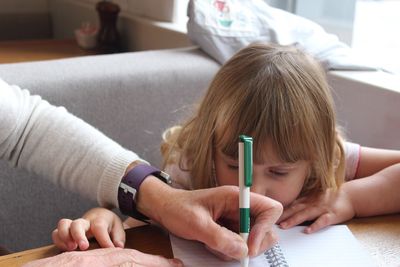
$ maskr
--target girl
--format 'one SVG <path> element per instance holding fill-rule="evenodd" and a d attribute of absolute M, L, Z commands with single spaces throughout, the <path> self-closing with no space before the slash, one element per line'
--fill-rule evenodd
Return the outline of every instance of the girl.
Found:
<path fill-rule="evenodd" d="M 333 102 L 323 69 L 313 58 L 295 47 L 259 44 L 253 44 L 241 50 L 226 63 L 218 72 L 194 115 L 184 124 L 170 128 L 163 135 L 164 142 L 161 147 L 164 158 L 165 171 L 173 177 L 173 186 L 188 189 L 197 189 L 238 184 L 238 136 L 242 134 L 252 136 L 254 141 L 254 162 L 252 191 L 277 200 L 284 206 L 285 210 L 278 222 L 282 228 L 287 228 L 305 221 L 317 219 L 304 231 L 311 233 L 330 224 L 338 223 L 356 216 L 368 216 L 400 211 L 400 198 L 398 192 L 400 185 L 400 152 L 362 147 L 356 144 L 344 142 L 336 122 Z M 101 216 L 98 211 L 95 217 Z"/>
<path fill-rule="evenodd" d="M 330 224 L 342 222 L 356 216 L 369 216 L 400 211 L 400 203 L 394 199 L 400 199 L 397 188 L 400 183 L 400 152 L 361 147 L 357 144 L 344 142 L 336 122 L 333 101 L 323 69 L 313 58 L 295 47 L 257 44 L 253 44 L 241 50 L 222 67 L 212 82 L 196 113 L 184 125 L 172 127 L 164 133 L 163 149 L 165 169 L 174 179 L 176 187 L 195 189 L 212 187 L 220 185 L 237 185 L 238 181 L 237 143 L 239 134 L 251 135 L 254 140 L 254 163 L 252 191 L 272 198 L 282 203 L 285 210 L 279 221 L 281 228 L 288 228 L 308 220 L 316 220 L 304 232 L 312 233 Z M 385 196 L 381 196 L 381 191 L 386 192 Z M 368 196 L 369 191 L 375 198 Z"/>

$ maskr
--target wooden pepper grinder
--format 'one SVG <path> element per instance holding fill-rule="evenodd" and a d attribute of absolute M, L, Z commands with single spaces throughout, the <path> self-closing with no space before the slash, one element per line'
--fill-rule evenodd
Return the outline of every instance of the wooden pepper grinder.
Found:
<path fill-rule="evenodd" d="M 118 5 L 107 0 L 104 0 L 97 3 L 96 8 L 99 15 L 100 23 L 100 27 L 98 35 L 98 48 L 101 53 L 114 53 L 121 52 L 120 37 L 116 26 L 118 14 L 120 12 L 120 8 Z"/>

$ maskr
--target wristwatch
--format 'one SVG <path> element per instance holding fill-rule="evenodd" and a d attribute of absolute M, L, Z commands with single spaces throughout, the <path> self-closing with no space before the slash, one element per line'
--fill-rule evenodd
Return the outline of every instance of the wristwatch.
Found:
<path fill-rule="evenodd" d="M 118 189 L 118 199 L 119 207 L 120 211 L 124 214 L 140 220 L 149 220 L 146 216 L 137 211 L 136 206 L 137 194 L 143 181 L 148 177 L 152 175 L 158 178 L 162 181 L 167 184 L 171 184 L 170 176 L 166 173 L 152 166 L 145 164 L 139 164 L 125 174 L 125 176 L 122 179 Z"/>

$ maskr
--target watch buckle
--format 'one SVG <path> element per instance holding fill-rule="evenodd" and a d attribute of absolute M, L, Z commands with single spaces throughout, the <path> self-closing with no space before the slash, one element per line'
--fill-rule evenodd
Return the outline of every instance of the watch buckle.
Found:
<path fill-rule="evenodd" d="M 133 195 L 133 199 L 134 199 L 137 191 L 136 189 L 126 184 L 121 182 L 119 187 L 123 189 L 124 193 L 127 194 L 128 192 L 132 194 Z"/>

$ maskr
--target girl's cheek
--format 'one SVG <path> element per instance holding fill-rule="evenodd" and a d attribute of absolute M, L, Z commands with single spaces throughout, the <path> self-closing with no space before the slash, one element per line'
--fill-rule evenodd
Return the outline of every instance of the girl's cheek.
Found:
<path fill-rule="evenodd" d="M 281 193 L 275 200 L 279 201 L 283 206 L 284 208 L 290 205 L 299 197 L 299 192 L 298 194 L 297 190 L 293 191 L 288 190 L 286 193 Z"/>

